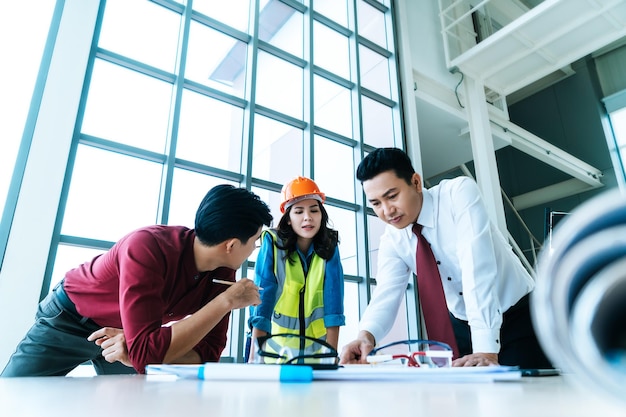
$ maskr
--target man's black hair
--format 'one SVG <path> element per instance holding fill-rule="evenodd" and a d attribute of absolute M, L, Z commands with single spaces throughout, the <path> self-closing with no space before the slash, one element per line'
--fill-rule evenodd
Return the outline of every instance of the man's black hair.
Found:
<path fill-rule="evenodd" d="M 412 177 L 415 172 L 410 159 L 406 153 L 400 149 L 396 148 L 379 148 L 368 154 L 362 161 L 357 168 L 356 175 L 357 179 L 362 183 L 373 178 L 382 173 L 388 171 L 393 171 L 398 178 L 405 180 L 407 184 L 411 184 Z"/>
<path fill-rule="evenodd" d="M 213 187 L 202 200 L 196 213 L 195 226 L 195 234 L 204 245 L 213 246 L 229 239 L 236 238 L 245 244 L 250 238 L 256 234 L 262 225 L 271 226 L 272 218 L 269 207 L 255 194 L 245 189 L 224 184 Z"/>

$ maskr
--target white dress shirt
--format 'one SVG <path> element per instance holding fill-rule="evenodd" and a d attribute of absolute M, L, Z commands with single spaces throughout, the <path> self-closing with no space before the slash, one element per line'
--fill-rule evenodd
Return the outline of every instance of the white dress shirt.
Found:
<path fill-rule="evenodd" d="M 473 180 L 467 177 L 460 177 L 450 180 L 443 180 L 439 185 L 423 191 L 423 205 L 416 223 L 423 225 L 422 233 L 429 243 L 437 261 L 449 311 L 457 318 L 468 321 L 471 329 L 473 352 L 498 353 L 500 349 L 500 328 L 502 324 L 502 314 L 533 289 L 534 281 L 499 230 L 490 222 L 477 185 Z M 360 322 L 360 329 L 370 332 L 377 341 L 382 339 L 392 327 L 408 283 L 416 269 L 416 253 L 417 237 L 412 234 L 412 224 L 401 230 L 388 224 L 381 239 L 378 257 L 377 285 L 372 298 Z"/>

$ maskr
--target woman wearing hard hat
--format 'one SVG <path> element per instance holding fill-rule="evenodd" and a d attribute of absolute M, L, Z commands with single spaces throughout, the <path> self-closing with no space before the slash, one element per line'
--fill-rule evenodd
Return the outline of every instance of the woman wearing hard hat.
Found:
<path fill-rule="evenodd" d="M 283 214 L 276 229 L 266 230 L 261 237 L 261 246 L 255 266 L 255 282 L 261 289 L 261 304 L 251 308 L 249 323 L 252 329 L 252 346 L 256 346 L 255 341 L 262 336 L 289 333 L 305 336 L 325 341 L 336 349 L 338 343 L 339 327 L 345 324 L 343 305 L 344 280 L 338 247 L 338 232 L 328 226 L 329 218 L 324 206 L 325 194 L 321 192 L 315 182 L 305 177 L 297 177 L 283 186 L 281 194 L 282 198 L 280 209 Z M 251 349 L 249 363 L 254 361 L 255 349 Z"/>

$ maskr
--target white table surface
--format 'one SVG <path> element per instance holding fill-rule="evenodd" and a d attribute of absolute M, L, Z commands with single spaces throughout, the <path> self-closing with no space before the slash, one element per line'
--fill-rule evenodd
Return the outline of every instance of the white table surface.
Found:
<path fill-rule="evenodd" d="M 193 380 L 175 380 L 169 376 L 100 376 L 84 378 L 60 377 L 14 378 L 0 378 L 0 416 L 7 417 L 137 416 L 219 416 L 238 417 L 291 416 L 300 417 L 319 416 L 392 417 L 416 416 L 469 417 L 512 416 L 537 417 L 541 416 L 594 417 L 626 416 L 626 403 L 597 393 L 582 389 L 573 383 L 571 376 L 523 378 L 519 381 L 479 383 L 440 383 L 373 381 L 315 381 L 311 383 L 251 382 L 217 382 Z"/>

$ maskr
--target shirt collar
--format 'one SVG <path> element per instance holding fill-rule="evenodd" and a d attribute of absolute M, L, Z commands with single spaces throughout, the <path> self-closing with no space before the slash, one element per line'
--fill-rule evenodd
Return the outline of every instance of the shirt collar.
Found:
<path fill-rule="evenodd" d="M 424 190 L 422 193 L 423 198 L 421 211 L 418 216 L 417 223 L 421 225 L 427 229 L 433 229 L 435 224 L 434 215 L 434 208 L 433 199 L 432 195 Z M 404 230 L 408 237 L 411 237 L 413 233 L 412 228 L 414 224 L 409 224 Z"/>
<path fill-rule="evenodd" d="M 420 224 L 426 228 L 434 228 L 435 224 L 433 197 L 429 192 L 423 191 L 422 194 L 423 198 L 422 207 L 419 215 L 417 221 L 418 224 Z"/>
<path fill-rule="evenodd" d="M 314 244 L 311 244 L 308 249 L 306 254 L 301 251 L 300 250 L 296 244 L 296 249 L 299 254 L 305 259 L 306 259 L 310 256 L 311 256 L 314 250 Z"/>

